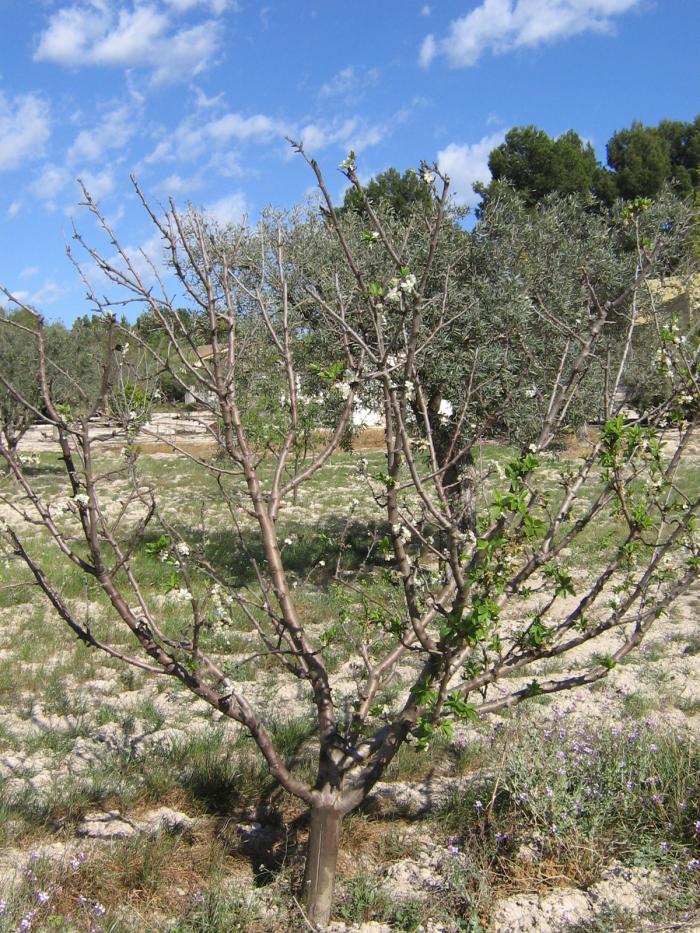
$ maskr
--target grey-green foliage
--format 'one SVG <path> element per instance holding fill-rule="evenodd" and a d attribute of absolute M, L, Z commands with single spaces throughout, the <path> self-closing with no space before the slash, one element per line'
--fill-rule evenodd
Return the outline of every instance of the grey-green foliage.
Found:
<path fill-rule="evenodd" d="M 571 196 L 552 195 L 533 208 L 508 185 L 493 185 L 492 196 L 473 232 L 464 231 L 456 211 L 442 229 L 423 316 L 425 338 L 443 316 L 443 324 L 424 349 L 418 362 L 422 384 L 427 387 L 434 409 L 444 397 L 457 409 L 472 383 L 473 396 L 464 431 L 485 430 L 519 443 L 531 442 L 539 430 L 567 342 L 570 351 L 561 376 L 566 379 L 590 314 L 596 315 L 596 302 L 615 301 L 633 278 L 637 259 L 623 207 L 608 214 L 591 209 L 591 204 Z M 330 298 L 340 284 L 354 325 L 370 344 L 376 345 L 366 300 L 347 268 L 342 279 L 337 278 L 339 247 L 320 221 L 309 218 L 297 233 L 302 251 L 313 252 L 312 270 L 306 274 L 313 287 Z M 396 214 L 388 201 L 374 205 L 378 217 L 405 265 L 420 278 L 429 249 L 426 218 L 434 208 L 419 203 L 410 219 Z M 643 222 L 648 232 L 662 230 L 660 271 L 678 267 L 687 251 L 688 208 L 667 194 L 646 210 Z M 342 231 L 366 279 L 385 285 L 396 273 L 384 249 L 375 242 L 365 217 L 347 211 L 341 218 Z M 602 415 L 599 405 L 602 365 L 590 365 L 567 417 L 572 427 Z M 598 363 L 619 357 L 626 337 L 630 302 L 622 300 L 598 347 Z M 310 318 L 308 338 L 319 358 L 332 359 L 341 356 L 334 327 Z M 405 342 L 402 316 L 387 307 L 384 338 L 388 355 L 401 355 Z M 450 286 L 443 295 L 446 275 Z"/>
<path fill-rule="evenodd" d="M 30 317 L 19 312 L 8 312 L 0 309 L 0 374 L 28 404 L 23 404 L 10 389 L 4 381 L 0 383 L 0 429 L 11 448 L 14 448 L 24 432 L 36 417 L 30 407 L 39 405 L 39 389 L 35 373 L 36 367 L 36 352 L 31 335 L 13 325 L 31 325 Z"/>
<path fill-rule="evenodd" d="M 590 204 L 573 197 L 550 196 L 532 210 L 507 187 L 495 193 L 471 236 L 470 263 L 463 274 L 473 309 L 460 333 L 448 331 L 432 355 L 446 386 L 452 374 L 452 393 L 465 380 L 479 350 L 475 373 L 485 386 L 476 419 L 491 421 L 495 430 L 518 442 L 530 442 L 539 431 L 565 349 L 569 348 L 560 379 L 568 379 L 583 336 L 588 330 L 589 318 L 598 314 L 598 304 L 618 302 L 600 341 L 593 364 L 587 367 L 567 417 L 570 427 L 605 416 L 601 408 L 603 369 L 608 360 L 617 365 L 625 344 L 632 310 L 624 289 L 633 281 L 638 258 L 630 243 L 629 213 L 620 207 L 608 215 L 590 209 Z M 660 244 L 656 275 L 677 266 L 687 246 L 688 210 L 670 195 L 643 212 L 642 230 Z M 455 384 L 454 356 L 459 347 L 461 369 Z"/>
<path fill-rule="evenodd" d="M 37 421 L 42 408 L 38 369 L 38 349 L 36 335 L 37 319 L 29 309 L 0 310 L 0 373 L 12 389 L 0 381 L 0 427 L 11 446 L 15 445 L 29 426 Z M 56 403 L 69 406 L 77 413 L 83 404 L 83 396 L 94 400 L 99 392 L 105 348 L 106 324 L 104 318 L 84 316 L 76 319 L 69 331 L 62 323 L 47 324 L 44 329 L 45 353 L 45 368 L 47 384 Z"/>
<path fill-rule="evenodd" d="M 0 374 L 4 381 L 0 382 L 0 429 L 11 448 L 15 447 L 24 432 L 38 419 L 41 406 L 41 400 L 38 376 L 38 353 L 36 337 L 32 334 L 36 328 L 36 320 L 27 309 L 6 310 L 0 309 Z M 71 398 L 70 383 L 63 373 L 76 363 L 70 334 L 61 324 L 52 324 L 45 328 L 46 368 L 46 377 L 59 402 Z"/>

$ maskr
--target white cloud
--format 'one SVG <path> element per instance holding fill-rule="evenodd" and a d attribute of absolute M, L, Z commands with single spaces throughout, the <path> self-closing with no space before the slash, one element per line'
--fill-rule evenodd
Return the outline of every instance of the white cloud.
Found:
<path fill-rule="evenodd" d="M 155 147 L 143 160 L 144 164 L 148 165 L 166 161 L 171 157 L 172 149 L 172 145 L 170 140 L 166 139 L 159 142 Z"/>
<path fill-rule="evenodd" d="M 303 144 L 305 149 L 311 154 L 333 145 L 337 145 L 346 150 L 352 149 L 358 153 L 378 143 L 388 134 L 388 123 L 380 124 L 369 124 L 357 117 L 353 117 L 340 121 L 310 123 L 299 129 L 295 135 Z"/>
<path fill-rule="evenodd" d="M 211 10 L 214 15 L 220 15 L 228 9 L 238 10 L 239 6 L 236 0 L 165 0 L 166 4 L 178 13 L 184 13 L 199 6 L 204 6 Z"/>
<path fill-rule="evenodd" d="M 432 12 L 432 8 L 427 4 L 426 4 L 422 7 L 421 11 L 421 15 L 426 17 L 430 16 Z"/>
<path fill-rule="evenodd" d="M 204 110 L 212 110 L 220 107 L 225 99 L 225 93 L 221 92 L 209 98 L 199 87 L 195 87 L 195 100 L 197 109 Z"/>
<path fill-rule="evenodd" d="M 130 11 L 122 9 L 118 12 L 117 20 L 93 46 L 90 53 L 95 63 L 109 65 L 138 64 L 151 54 L 155 43 L 166 32 L 168 25 L 168 18 L 151 7 L 145 6 Z"/>
<path fill-rule="evenodd" d="M 35 60 L 52 62 L 68 66 L 78 66 L 89 53 L 89 45 L 100 38 L 108 28 L 108 16 L 98 10 L 83 6 L 74 6 L 58 10 L 51 18 L 47 28 L 40 37 L 38 46 L 34 55 Z"/>
<path fill-rule="evenodd" d="M 378 68 L 372 68 L 358 73 L 351 65 L 338 72 L 327 82 L 322 85 L 319 92 L 319 97 L 324 98 L 352 95 L 355 100 L 363 90 L 376 84 L 380 73 Z"/>
<path fill-rule="evenodd" d="M 36 291 L 25 300 L 27 304 L 40 310 L 47 305 L 53 304 L 63 297 L 66 291 L 65 287 L 58 284 L 54 281 L 48 280 Z"/>
<path fill-rule="evenodd" d="M 32 93 L 19 95 L 9 100 L 0 90 L 0 171 L 18 168 L 28 160 L 41 156 L 50 134 L 49 107 L 43 97 Z"/>
<path fill-rule="evenodd" d="M 39 175 L 30 186 L 31 192 L 38 198 L 43 201 L 52 201 L 67 185 L 71 177 L 69 173 L 64 167 L 53 164 L 46 164 Z"/>
<path fill-rule="evenodd" d="M 175 172 L 165 179 L 156 186 L 157 190 L 169 197 L 175 197 L 181 195 L 186 195 L 197 190 L 202 187 L 202 179 L 196 176 L 188 177 L 183 177 Z"/>
<path fill-rule="evenodd" d="M 354 67 L 350 66 L 338 72 L 329 82 L 323 84 L 319 92 L 321 97 L 328 97 L 346 93 L 352 89 L 356 81 Z"/>
<path fill-rule="evenodd" d="M 18 278 L 23 279 L 34 277 L 40 272 L 40 267 L 36 266 L 31 266 L 24 268 L 20 273 Z"/>
<path fill-rule="evenodd" d="M 479 196 L 474 193 L 472 185 L 477 182 L 488 183 L 491 177 L 488 165 L 488 158 L 491 151 L 502 142 L 505 136 L 505 130 L 483 138 L 475 144 L 460 145 L 452 143 L 438 153 L 437 162 L 441 171 L 450 177 L 451 185 L 451 192 L 458 204 L 474 207 L 479 201 Z"/>
<path fill-rule="evenodd" d="M 138 245 L 132 243 L 123 246 L 123 253 L 127 258 L 131 270 L 136 273 L 146 288 L 158 289 L 158 278 L 167 278 L 168 270 L 165 264 L 165 251 L 164 242 L 160 234 L 156 232 Z M 114 284 L 91 259 L 81 265 L 81 270 L 94 291 L 100 294 L 108 294 L 114 300 L 125 297 L 125 292 Z M 126 271 L 126 264 L 123 254 L 115 253 L 108 257 L 108 262 L 118 270 Z"/>
<path fill-rule="evenodd" d="M 220 142 L 225 142 L 234 138 L 242 141 L 251 139 L 263 141 L 268 140 L 276 136 L 283 137 L 288 131 L 288 126 L 263 114 L 257 114 L 246 118 L 237 113 L 228 113 L 222 117 L 210 122 L 205 126 L 204 130 L 209 137 Z"/>
<path fill-rule="evenodd" d="M 76 68 L 87 65 L 119 67 L 143 67 L 151 71 L 154 84 L 188 79 L 202 71 L 216 55 L 220 44 L 220 20 L 211 18 L 193 26 L 173 22 L 173 16 L 203 5 L 217 16 L 228 6 L 223 0 L 212 0 L 206 3 L 184 0 L 176 0 L 165 5 L 153 3 L 135 3 L 131 6 L 103 0 L 93 0 L 93 3 L 79 3 L 59 9 L 51 17 L 47 27 L 39 38 L 34 59 Z"/>
<path fill-rule="evenodd" d="M 109 149 L 122 149 L 136 131 L 136 122 L 134 114 L 128 106 L 122 105 L 105 114 L 99 123 L 92 128 L 83 130 L 79 133 L 68 151 L 67 156 L 69 163 L 82 162 L 94 162 L 100 160 Z"/>
<path fill-rule="evenodd" d="M 189 78 L 199 74 L 205 70 L 216 56 L 220 45 L 220 29 L 216 21 L 210 20 L 192 28 L 178 31 L 161 43 L 158 53 L 151 61 L 155 61 L 160 57 L 153 74 L 154 82 L 160 84 L 173 83 L 184 78 Z"/>
<path fill-rule="evenodd" d="M 247 211 L 245 196 L 242 192 L 235 192 L 205 206 L 204 210 L 209 217 L 219 224 L 224 225 L 240 223 L 246 215 Z"/>
<path fill-rule="evenodd" d="M 419 57 L 419 63 L 421 67 L 428 67 L 428 66 L 436 55 L 438 46 L 434 37 L 431 33 L 424 40 L 421 46 Z"/>
<path fill-rule="evenodd" d="M 111 168 L 107 168 L 98 173 L 86 172 L 82 172 L 79 177 L 81 182 L 85 189 L 93 200 L 98 201 L 106 195 L 112 192 L 115 187 L 115 180 Z"/>
<path fill-rule="evenodd" d="M 593 31 L 600 32 L 609 31 L 613 26 L 613 18 L 640 6 L 642 0 L 484 0 L 464 16 L 451 23 L 446 37 L 437 40 L 433 35 L 428 35 L 421 46 L 419 61 L 425 67 L 438 55 L 444 55 L 453 67 L 473 66 L 486 51 L 500 54 L 522 47 L 530 47 L 567 38 L 580 33 Z"/>

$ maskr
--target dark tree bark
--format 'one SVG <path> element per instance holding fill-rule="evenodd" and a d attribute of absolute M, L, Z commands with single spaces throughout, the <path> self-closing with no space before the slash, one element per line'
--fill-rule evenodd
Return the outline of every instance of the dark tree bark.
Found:
<path fill-rule="evenodd" d="M 343 812 L 331 807 L 319 807 L 311 807 L 308 845 L 303 886 L 303 903 L 306 910 L 308 920 L 315 925 L 325 925 L 329 922 L 333 898 Z"/>

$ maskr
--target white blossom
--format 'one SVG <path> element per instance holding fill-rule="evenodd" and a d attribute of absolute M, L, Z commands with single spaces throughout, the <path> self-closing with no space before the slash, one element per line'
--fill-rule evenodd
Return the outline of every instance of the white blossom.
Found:
<path fill-rule="evenodd" d="M 410 272 L 401 282 L 400 285 L 401 290 L 406 294 L 411 294 L 415 289 L 417 282 L 416 276 Z"/>
<path fill-rule="evenodd" d="M 182 558 L 186 558 L 190 556 L 190 549 L 186 542 L 177 542 L 175 545 L 175 550 L 178 556 Z"/>
<path fill-rule="evenodd" d="M 182 587 L 172 590 L 169 595 L 172 601 L 180 603 L 181 602 L 186 602 L 192 600 L 192 593 L 187 589 Z"/>
<path fill-rule="evenodd" d="M 356 157 L 354 151 L 350 150 L 346 158 L 340 162 L 339 167 L 342 170 L 354 170 L 356 166 Z"/>
<path fill-rule="evenodd" d="M 337 383 L 335 387 L 342 399 L 346 400 L 350 396 L 351 390 L 352 392 L 351 385 L 347 382 L 340 382 L 342 383 Z"/>
<path fill-rule="evenodd" d="M 537 393 L 537 388 L 533 385 L 524 390 L 524 394 L 526 398 L 534 398 Z"/>
<path fill-rule="evenodd" d="M 84 493 L 80 493 L 74 496 L 74 501 L 80 506 L 88 507 L 89 503 L 89 496 Z"/>
<path fill-rule="evenodd" d="M 426 168 L 421 171 L 421 178 L 423 182 L 429 185 L 432 185 L 435 179 L 435 174 Z"/>
<path fill-rule="evenodd" d="M 395 282 L 395 284 L 390 283 L 390 286 L 386 294 L 386 301 L 395 304 L 400 302 L 400 294 L 398 282 Z"/>
<path fill-rule="evenodd" d="M 392 524 L 392 532 L 399 540 L 405 544 L 409 543 L 411 539 L 411 531 L 400 523 Z"/>

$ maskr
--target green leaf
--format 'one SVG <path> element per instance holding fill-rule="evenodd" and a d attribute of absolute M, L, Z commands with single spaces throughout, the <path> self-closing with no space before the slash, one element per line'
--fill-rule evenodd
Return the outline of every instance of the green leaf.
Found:
<path fill-rule="evenodd" d="M 575 596 L 575 590 L 572 578 L 568 571 L 553 562 L 549 562 L 544 569 L 544 575 L 555 582 L 555 593 L 557 596 L 568 595 Z"/>
<path fill-rule="evenodd" d="M 156 556 L 167 550 L 170 545 L 170 539 L 166 535 L 162 535 L 154 542 L 150 542 L 145 545 L 145 552 L 150 556 Z"/>
<path fill-rule="evenodd" d="M 459 720 L 467 722 L 478 721 L 478 714 L 475 706 L 466 702 L 463 698 L 457 695 L 452 695 L 445 701 L 445 709 L 453 714 Z"/>

